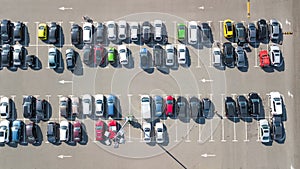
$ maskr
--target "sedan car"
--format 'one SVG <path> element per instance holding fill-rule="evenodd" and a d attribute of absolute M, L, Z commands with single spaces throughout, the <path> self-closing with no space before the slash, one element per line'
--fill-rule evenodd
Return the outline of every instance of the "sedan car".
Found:
<path fill-rule="evenodd" d="M 173 66 L 175 63 L 175 53 L 174 46 L 170 44 L 168 45 L 166 45 L 166 66 Z"/>
<path fill-rule="evenodd" d="M 163 24 L 161 20 L 154 20 L 154 41 L 159 42 L 162 40 L 162 30 Z"/>
<path fill-rule="evenodd" d="M 192 45 L 194 45 L 198 43 L 198 26 L 196 21 L 190 21 L 188 24 L 188 43 Z"/>
<path fill-rule="evenodd" d="M 96 141 L 103 141 L 104 139 L 105 126 L 103 121 L 101 120 L 100 120 L 96 122 L 95 127 L 96 137 Z"/>
<path fill-rule="evenodd" d="M 233 22 L 229 19 L 225 20 L 224 19 L 223 25 L 224 37 L 227 38 L 232 38 L 233 36 L 233 32 L 234 30 L 233 26 Z"/>
<path fill-rule="evenodd" d="M 59 129 L 60 137 L 60 141 L 68 142 L 69 140 L 69 122 L 64 120 L 65 121 L 61 121 L 60 124 L 60 131 Z"/>
<path fill-rule="evenodd" d="M 270 58 L 267 50 L 262 50 L 259 52 L 259 56 L 260 66 L 262 68 L 271 66 L 270 65 Z"/>
<path fill-rule="evenodd" d="M 51 22 L 49 28 L 49 32 L 48 39 L 49 43 L 54 44 L 58 42 L 58 27 L 56 23 L 55 22 Z"/>
<path fill-rule="evenodd" d="M 103 42 L 105 38 L 105 36 L 104 32 L 105 34 L 104 29 L 105 29 L 103 23 L 99 22 L 97 25 L 96 34 L 96 42 L 98 43 L 102 43 Z"/>
<path fill-rule="evenodd" d="M 124 20 L 122 20 L 118 22 L 118 39 L 121 40 L 121 41 L 126 39 L 127 37 L 127 22 Z"/>
<path fill-rule="evenodd" d="M 48 39 L 48 28 L 47 24 L 43 23 L 40 23 L 38 26 L 38 38 L 44 41 Z"/>
<path fill-rule="evenodd" d="M 149 21 L 145 21 L 144 23 L 143 21 L 142 28 L 142 41 L 145 43 L 149 43 L 151 40 L 151 25 Z"/>
<path fill-rule="evenodd" d="M 156 66 L 158 68 L 162 67 L 164 62 L 164 58 L 163 54 L 164 52 L 163 48 L 159 45 L 154 45 L 153 48 L 153 56 L 154 60 L 153 62 L 154 66 Z"/>
<path fill-rule="evenodd" d="M 209 116 L 211 112 L 212 104 L 211 100 L 207 98 L 203 98 L 202 101 L 202 109 L 203 115 L 205 118 L 209 117 Z"/>
<path fill-rule="evenodd" d="M 268 35 L 269 37 L 268 32 L 268 28 L 267 23 L 265 19 L 259 19 L 261 20 L 257 21 L 258 35 L 258 39 L 263 42 L 267 41 L 268 39 Z"/>
<path fill-rule="evenodd" d="M 166 116 L 173 116 L 174 114 L 174 109 L 173 111 L 174 107 L 174 98 L 171 96 L 167 96 L 166 99 L 165 104 L 166 102 L 166 107 L 165 105 L 166 111 L 165 110 Z"/>
<path fill-rule="evenodd" d="M 81 43 L 82 39 L 82 31 L 81 27 L 77 24 L 72 24 L 71 31 L 71 41 L 73 45 L 79 45 Z"/>
<path fill-rule="evenodd" d="M 76 142 L 80 142 L 82 139 L 82 127 L 80 122 L 79 121 L 75 121 L 73 124 L 73 140 Z"/>
<path fill-rule="evenodd" d="M 22 45 L 17 44 L 19 45 L 14 45 L 13 58 L 13 65 L 15 66 L 19 66 L 24 65 L 25 56 L 24 53 L 24 47 L 23 49 Z"/>
<path fill-rule="evenodd" d="M 260 139 L 262 143 L 266 143 L 270 142 L 271 138 L 270 137 L 270 127 L 268 121 L 266 119 L 262 119 L 259 121 L 260 129 L 260 137 L 261 135 Z"/>
<path fill-rule="evenodd" d="M 14 120 L 11 128 L 11 133 L 12 135 L 11 140 L 13 143 L 17 143 L 20 142 L 21 138 L 23 135 L 22 131 L 23 132 L 24 131 L 23 127 L 23 123 L 19 120 L 15 120 L 15 122 Z"/>
<path fill-rule="evenodd" d="M 183 65 L 186 64 L 186 46 L 182 44 L 179 44 L 177 47 L 178 62 L 178 63 Z"/>
<path fill-rule="evenodd" d="M 141 48 L 140 51 L 140 67 L 145 70 L 145 69 L 149 69 L 151 65 L 150 58 L 149 54 L 148 56 L 148 52 L 147 48 Z"/>
<path fill-rule="evenodd" d="M 269 33 L 270 39 L 271 41 L 276 42 L 278 43 L 279 39 L 280 32 L 280 28 L 281 30 L 279 22 L 275 19 L 271 19 L 270 22 L 269 29 L 270 35 Z"/>
<path fill-rule="evenodd" d="M 252 92 L 248 94 L 249 108 L 249 114 L 252 116 L 258 116 L 260 115 L 261 103 L 259 95 L 256 93 Z"/>
<path fill-rule="evenodd" d="M 15 23 L 13 33 L 13 39 L 14 43 L 19 42 L 19 43 L 23 41 L 24 39 L 24 29 L 25 31 L 24 26 L 25 25 L 21 22 L 19 21 Z"/>
<path fill-rule="evenodd" d="M 94 96 L 95 100 L 95 115 L 98 116 L 102 116 L 100 117 L 104 116 L 104 106 L 105 108 L 104 103 L 104 95 L 102 94 L 98 94 Z"/>
<path fill-rule="evenodd" d="M 162 115 L 163 111 L 163 98 L 160 96 L 154 96 L 154 101 L 155 109 L 154 113 L 155 111 L 154 116 L 156 117 L 160 117 Z"/>
<path fill-rule="evenodd" d="M 107 100 L 107 117 L 114 117 L 115 115 L 115 111 L 116 97 L 113 95 L 108 95 Z"/>
<path fill-rule="evenodd" d="M 246 97 L 242 95 L 238 95 L 236 99 L 237 101 L 237 109 L 238 109 L 237 111 L 239 115 L 239 116 L 243 118 L 248 116 L 248 102 L 246 98 L 244 98 Z"/>
<path fill-rule="evenodd" d="M 66 97 L 62 97 L 59 99 L 60 101 L 59 105 L 60 115 L 66 118 L 68 118 L 70 114 L 71 101 L 70 98 Z"/>
<path fill-rule="evenodd" d="M 235 66 L 234 48 L 231 44 L 232 43 L 226 42 L 223 45 L 223 51 L 224 63 L 227 67 L 232 68 Z"/>
<path fill-rule="evenodd" d="M 38 137 L 37 133 L 38 133 L 36 124 L 32 122 L 27 124 L 26 125 L 26 134 L 27 142 L 33 144 L 38 143 Z"/>
<path fill-rule="evenodd" d="M 202 109 L 201 105 L 202 107 L 202 104 L 200 100 L 196 97 L 191 97 L 189 101 L 191 114 L 192 119 L 196 120 L 202 117 L 203 117 Z"/>
<path fill-rule="evenodd" d="M 72 106 L 71 112 L 73 117 L 75 117 L 79 115 L 79 98 L 75 96 L 72 96 L 71 99 L 71 108 Z"/>
<path fill-rule="evenodd" d="M 71 48 L 70 48 L 66 50 L 66 65 L 67 69 L 72 71 L 73 70 L 75 69 L 76 59 L 75 53 L 73 49 Z"/>
<path fill-rule="evenodd" d="M 85 44 L 89 44 L 92 43 L 93 37 L 93 28 L 92 23 L 86 22 L 83 24 L 83 41 Z"/>
<path fill-rule="evenodd" d="M 122 65 L 127 65 L 128 63 L 128 54 L 126 45 L 120 45 L 119 44 L 118 49 L 119 60 Z"/>
<path fill-rule="evenodd" d="M 36 105 L 35 107 L 36 102 L 36 98 L 30 95 L 28 96 L 23 97 L 23 114 L 24 118 L 32 118 L 34 116 Z"/>
<path fill-rule="evenodd" d="M 269 47 L 270 61 L 272 66 L 277 67 L 278 67 L 282 66 L 283 62 L 283 60 L 281 56 L 281 52 L 279 47 L 275 45 L 272 45 L 270 46 Z"/>
<path fill-rule="evenodd" d="M 155 125 L 155 131 L 156 141 L 159 145 L 160 144 L 164 142 L 164 130 L 163 123 L 161 122 L 157 122 Z"/>
<path fill-rule="evenodd" d="M 36 119 L 37 121 L 41 120 L 45 120 L 46 119 L 48 115 L 47 114 L 47 107 L 46 107 L 47 105 L 45 100 L 43 99 L 36 99 L 35 108 L 35 113 Z"/>
<path fill-rule="evenodd" d="M 0 100 L 0 115 L 2 119 L 6 119 L 10 118 L 11 111 L 11 107 L 9 98 L 7 97 L 2 97 Z"/>
<path fill-rule="evenodd" d="M 176 99 L 176 113 L 178 118 L 185 121 L 188 120 L 189 120 L 189 115 L 187 101 L 184 97 L 180 96 Z"/>
<path fill-rule="evenodd" d="M 87 94 L 85 94 L 84 96 L 83 94 L 82 101 L 82 111 L 83 115 L 91 115 L 92 111 L 92 100 L 91 95 Z"/>
<path fill-rule="evenodd" d="M 272 132 L 273 138 L 275 141 L 282 142 L 285 138 L 284 130 L 282 122 L 281 116 L 273 116 L 272 119 Z"/>
<path fill-rule="evenodd" d="M 237 67 L 240 68 L 245 68 L 247 67 L 246 58 L 244 50 L 241 46 L 239 46 L 235 48 L 235 54 L 237 59 L 236 64 Z"/>
<path fill-rule="evenodd" d="M 282 116 L 283 112 L 283 105 L 281 95 L 279 92 L 275 91 L 276 92 L 270 92 L 269 96 L 270 102 L 270 107 L 271 113 L 274 117 L 276 115 Z"/>
<path fill-rule="evenodd" d="M 257 31 L 256 27 L 254 23 L 249 23 L 247 29 L 247 41 L 250 43 L 255 43 L 256 41 L 256 40 L 257 34 L 256 36 Z"/>
<path fill-rule="evenodd" d="M 211 29 L 208 23 L 202 23 L 200 24 L 201 32 L 201 42 L 205 44 L 206 43 L 210 43 L 211 41 L 211 35 L 212 37 Z"/>
<path fill-rule="evenodd" d="M 87 65 L 89 65 L 91 63 L 92 51 L 93 53 L 92 49 L 93 50 L 91 45 L 87 45 L 87 44 L 83 46 L 83 62 Z"/>
<path fill-rule="evenodd" d="M 106 60 L 104 48 L 102 45 L 98 44 L 99 45 L 95 45 L 94 48 L 94 66 L 102 65 L 105 61 Z"/>
<path fill-rule="evenodd" d="M 2 44 L 10 44 L 12 36 L 12 24 L 10 20 L 4 19 L 3 21 L 2 19 L 1 26 L 1 36 Z"/>
<path fill-rule="evenodd" d="M 185 40 L 186 36 L 186 27 L 184 23 L 179 23 L 177 26 L 177 37 L 179 42 L 180 40 L 180 42 Z"/>
<path fill-rule="evenodd" d="M 4 120 L 0 122 L 0 143 L 9 143 L 10 141 L 10 121 L 6 120 Z"/>
<path fill-rule="evenodd" d="M 114 64 L 115 63 L 117 59 L 116 50 L 114 47 L 110 47 L 108 50 L 108 59 L 107 57 L 108 61 L 109 62 L 112 64 Z"/>
<path fill-rule="evenodd" d="M 142 128 L 144 133 L 144 142 L 149 143 L 151 142 L 151 124 L 147 122 L 143 122 Z"/>
<path fill-rule="evenodd" d="M 2 44 L 1 60 L 1 67 L 7 67 L 7 68 L 11 67 L 13 62 L 11 61 L 13 61 L 12 56 L 12 50 L 10 45 L 8 44 L 4 44 L 3 46 Z"/>
<path fill-rule="evenodd" d="M 236 37 L 235 42 L 238 43 L 238 45 L 244 45 L 242 44 L 246 42 L 246 31 L 244 26 L 243 23 L 239 22 L 240 23 L 236 23 L 235 26 L 235 32 L 236 34 L 235 39 Z"/>
<path fill-rule="evenodd" d="M 116 25 L 114 21 L 108 21 L 107 24 L 107 32 L 108 40 L 113 41 L 115 41 L 117 38 L 117 30 Z"/>
<path fill-rule="evenodd" d="M 58 142 L 59 140 L 59 124 L 55 122 L 49 122 L 47 125 L 47 139 L 49 142 L 54 144 Z"/>
<path fill-rule="evenodd" d="M 135 42 L 139 40 L 139 36 L 140 32 L 139 29 L 140 31 L 139 24 L 136 22 L 132 22 L 134 23 L 131 23 L 130 29 L 131 41 Z"/>
<path fill-rule="evenodd" d="M 48 53 L 48 64 L 49 68 L 54 69 L 56 69 L 58 66 L 58 52 L 56 48 L 49 48 Z"/>
<path fill-rule="evenodd" d="M 213 66 L 218 67 L 222 67 L 223 65 L 222 55 L 221 50 L 219 47 L 214 47 L 212 51 L 212 57 L 213 55 L 212 62 Z"/>
<path fill-rule="evenodd" d="M 225 100 L 225 113 L 228 118 L 237 117 L 236 106 L 236 104 L 232 97 L 226 97 Z"/>

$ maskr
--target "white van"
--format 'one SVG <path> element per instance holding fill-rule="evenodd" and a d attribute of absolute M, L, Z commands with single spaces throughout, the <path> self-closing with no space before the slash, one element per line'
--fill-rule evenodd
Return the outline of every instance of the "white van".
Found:
<path fill-rule="evenodd" d="M 146 120 L 151 119 L 151 110 L 150 99 L 149 95 L 142 95 L 141 98 L 141 110 L 142 118 Z"/>
<path fill-rule="evenodd" d="M 87 22 L 83 24 L 83 41 L 85 44 L 90 43 L 92 43 L 92 24 L 88 22 Z"/>
<path fill-rule="evenodd" d="M 188 24 L 188 43 L 192 45 L 193 45 L 197 44 L 198 40 L 197 41 L 198 37 L 198 29 L 197 22 L 195 21 L 190 21 Z"/>

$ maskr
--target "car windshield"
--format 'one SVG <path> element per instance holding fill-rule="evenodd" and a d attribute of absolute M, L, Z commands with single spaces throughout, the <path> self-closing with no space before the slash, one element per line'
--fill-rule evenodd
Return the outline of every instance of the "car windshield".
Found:
<path fill-rule="evenodd" d="M 167 49 L 168 54 L 169 53 L 173 53 L 173 49 Z"/>
<path fill-rule="evenodd" d="M 150 132 L 150 129 L 149 128 L 145 128 L 145 132 Z"/>
<path fill-rule="evenodd" d="M 75 127 L 74 130 L 76 131 L 80 131 L 80 127 Z"/>
<path fill-rule="evenodd" d="M 185 28 L 185 26 L 184 25 L 180 25 L 179 28 L 180 30 L 184 30 Z"/>
<path fill-rule="evenodd" d="M 125 53 L 125 49 L 121 49 L 120 52 L 121 53 Z"/>
<path fill-rule="evenodd" d="M 110 24 L 109 23 L 108 28 L 114 28 L 114 24 Z"/>
<path fill-rule="evenodd" d="M 62 101 L 61 104 L 61 106 L 66 106 L 67 105 L 66 101 Z"/>
<path fill-rule="evenodd" d="M 61 126 L 61 130 L 62 129 L 66 130 L 67 128 L 67 126 Z"/>
<path fill-rule="evenodd" d="M 221 55 L 220 51 L 214 51 L 214 55 Z"/>
<path fill-rule="evenodd" d="M 44 26 L 40 26 L 39 29 L 42 30 L 44 29 Z"/>
<path fill-rule="evenodd" d="M 96 130 L 102 130 L 103 127 L 99 125 L 100 126 L 96 126 Z"/>
<path fill-rule="evenodd" d="M 98 104 L 102 104 L 103 103 L 102 100 L 97 100 L 96 103 Z"/>
<path fill-rule="evenodd" d="M 227 27 L 228 31 L 232 31 L 232 27 L 231 22 L 226 22 Z"/>
<path fill-rule="evenodd" d="M 180 49 L 179 52 L 185 52 L 185 50 L 184 49 Z"/>
<path fill-rule="evenodd" d="M 0 132 L 0 137 L 3 137 L 4 136 L 4 132 Z"/>
<path fill-rule="evenodd" d="M 173 101 L 171 100 L 167 100 L 167 104 L 173 104 Z"/>
<path fill-rule="evenodd" d="M 196 29 L 197 28 L 196 25 L 191 25 L 190 28 L 192 29 Z"/>
<path fill-rule="evenodd" d="M 89 103 L 91 101 L 88 99 L 84 99 L 84 101 L 83 99 L 84 103 Z"/>
<path fill-rule="evenodd" d="M 149 98 L 142 98 L 142 102 L 149 102 Z"/>
<path fill-rule="evenodd" d="M 157 129 L 158 132 L 162 132 L 162 129 L 160 128 Z"/>

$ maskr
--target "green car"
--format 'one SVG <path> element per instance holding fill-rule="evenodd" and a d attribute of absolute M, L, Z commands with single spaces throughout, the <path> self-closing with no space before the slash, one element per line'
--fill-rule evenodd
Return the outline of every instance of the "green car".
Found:
<path fill-rule="evenodd" d="M 112 63 L 114 63 L 116 59 L 116 49 L 114 47 L 110 47 L 108 51 L 108 61 Z"/>
<path fill-rule="evenodd" d="M 181 23 L 180 22 L 177 26 L 177 33 L 178 39 L 179 41 L 183 41 L 185 38 L 186 32 L 186 28 L 185 24 Z"/>

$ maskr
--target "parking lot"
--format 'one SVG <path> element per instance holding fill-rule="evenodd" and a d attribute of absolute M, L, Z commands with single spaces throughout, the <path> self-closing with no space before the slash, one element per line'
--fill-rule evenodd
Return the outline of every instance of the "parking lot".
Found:
<path fill-rule="evenodd" d="M 213 104 L 213 116 L 197 123 L 191 118 L 188 122 L 175 118 L 160 118 L 165 128 L 166 140 L 164 144 L 158 144 L 153 141 L 147 145 L 143 140 L 143 132 L 140 128 L 127 124 L 124 128 L 126 141 L 117 148 L 96 141 L 95 128 L 96 119 L 88 117 L 77 119 L 84 124 L 88 138 L 86 143 L 73 145 L 63 143 L 59 145 L 53 145 L 46 140 L 47 122 L 41 122 L 37 125 L 41 128 L 43 141 L 39 146 L 30 145 L 13 147 L 8 145 L 2 146 L 1 165 L 5 168 L 92 168 L 100 166 L 104 168 L 131 168 L 135 167 L 154 168 L 293 168 L 299 167 L 297 141 L 299 134 L 296 130 L 299 125 L 297 111 L 299 109 L 297 96 L 299 92 L 295 85 L 299 79 L 297 73 L 298 67 L 294 39 L 299 38 L 299 24 L 291 11 L 297 9 L 291 0 L 262 1 L 251 0 L 251 17 L 247 18 L 247 2 L 183 1 L 147 2 L 142 2 L 133 0 L 129 2 L 95 2 L 91 1 L 81 2 L 42 2 L 28 1 L 19 3 L 23 8 L 15 6 L 13 2 L 6 1 L 8 8 L 0 7 L 2 16 L 13 21 L 23 21 L 27 26 L 29 33 L 29 40 L 28 53 L 37 56 L 42 64 L 42 70 L 22 70 L 12 71 L 5 69 L 0 71 L 1 96 L 11 97 L 16 106 L 17 114 L 16 118 L 28 123 L 22 114 L 23 96 L 30 95 L 47 100 L 51 104 L 52 115 L 49 121 L 61 122 L 64 118 L 59 115 L 59 98 L 63 96 L 81 96 L 85 94 L 102 94 L 107 95 L 112 94 L 116 96 L 120 103 L 118 110 L 123 116 L 134 115 L 140 125 L 142 123 L 140 97 L 145 94 L 152 96 L 159 95 L 164 98 L 168 95 L 175 97 L 182 96 L 188 100 L 193 96 L 211 99 Z M 42 22 L 47 23 L 54 21 L 58 23 L 62 29 L 61 36 L 64 40 L 58 48 L 65 63 L 65 52 L 67 48 L 72 48 L 82 56 L 82 50 L 74 47 L 71 43 L 70 33 L 71 25 L 76 23 L 82 26 L 84 15 L 88 15 L 96 22 L 101 22 L 125 20 L 130 23 L 135 21 L 141 23 L 147 20 L 152 23 L 156 19 L 161 19 L 166 26 L 170 43 L 178 46 L 176 27 L 178 23 L 186 23 L 193 20 L 198 23 L 207 22 L 211 27 L 214 41 L 213 48 L 218 43 L 222 44 L 227 41 L 223 35 L 223 21 L 228 18 L 236 22 L 250 23 L 262 18 L 269 19 L 276 18 L 281 24 L 283 32 L 293 32 L 293 35 L 283 35 L 283 44 L 279 46 L 283 54 L 284 66 L 279 69 L 263 70 L 259 67 L 258 54 L 260 50 L 267 49 L 272 43 L 260 44 L 258 48 L 250 47 L 250 51 L 246 52 L 248 60 L 248 67 L 246 71 L 241 71 L 236 68 L 220 70 L 212 66 L 212 48 L 205 46 L 187 46 L 189 53 L 190 65 L 184 66 L 179 65 L 165 71 L 160 71 L 155 68 L 149 72 L 140 68 L 139 50 L 144 47 L 152 51 L 151 46 L 130 43 L 126 44 L 131 53 L 132 67 L 114 67 L 110 65 L 103 67 L 88 67 L 82 61 L 73 73 L 65 68 L 61 73 L 48 68 L 48 49 L 53 46 L 45 43 L 38 39 L 38 24 Z M 270 110 L 269 93 L 273 91 L 279 91 L 282 96 L 286 112 L 284 126 L 286 137 L 284 143 L 278 143 L 274 141 L 267 145 L 260 142 L 260 132 L 258 120 L 251 118 L 244 120 L 240 119 L 234 122 L 225 117 L 224 100 L 227 95 L 234 98 L 238 95 L 246 96 L 251 92 L 257 92 L 262 100 L 264 116 L 267 120 L 271 120 Z M 120 125 L 124 124 L 125 120 L 119 120 Z M 104 47 L 118 45 L 112 43 Z M 64 6 L 64 10 L 58 9 Z"/>

